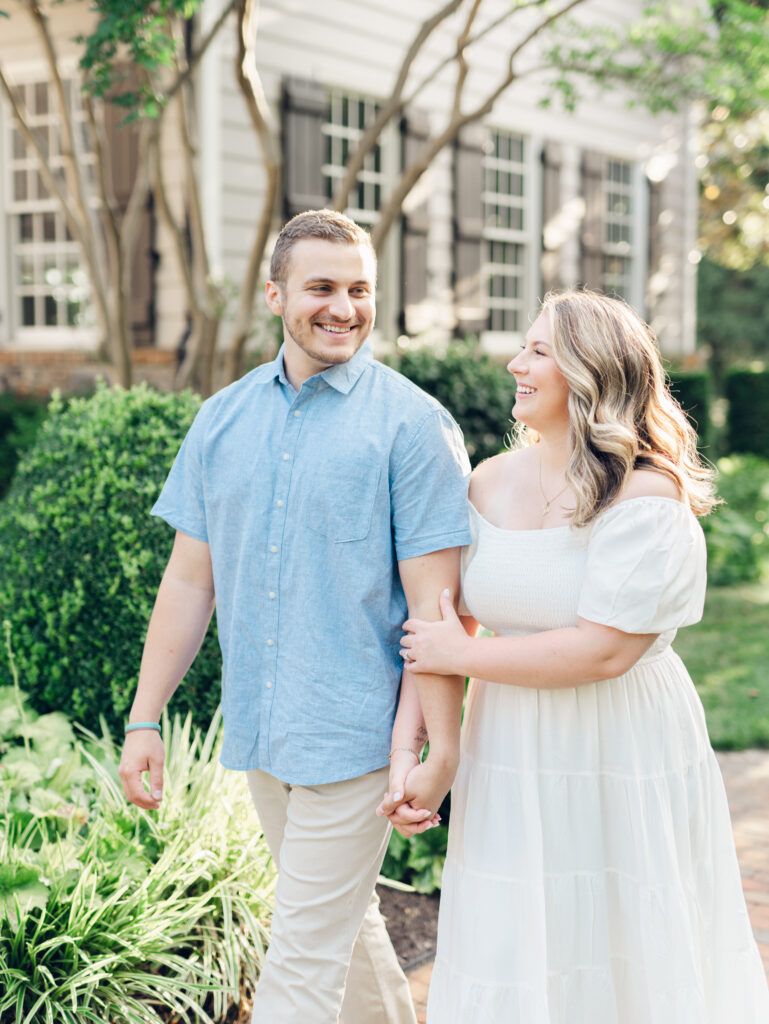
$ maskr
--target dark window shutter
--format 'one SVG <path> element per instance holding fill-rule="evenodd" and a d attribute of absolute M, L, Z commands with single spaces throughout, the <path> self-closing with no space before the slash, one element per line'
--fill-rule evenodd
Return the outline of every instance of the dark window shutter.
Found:
<path fill-rule="evenodd" d="M 131 294 L 128 298 L 128 309 L 134 347 L 146 347 L 154 344 L 155 300 L 155 269 L 157 262 L 154 240 L 154 220 L 151 197 L 141 213 L 131 271 Z M 120 219 L 125 212 L 137 173 L 138 151 L 137 141 L 138 125 L 121 123 L 125 116 L 125 110 L 108 102 L 105 106 L 105 128 L 109 145 L 113 189 Z"/>
<path fill-rule="evenodd" d="M 406 334 L 417 333 L 421 328 L 418 307 L 428 296 L 427 255 L 429 224 L 428 202 L 424 200 L 417 206 L 409 209 L 401 218 L 401 266 L 402 296 L 401 331 Z M 429 120 L 426 113 L 411 108 L 401 120 L 402 166 L 404 170 L 418 157 L 429 136 Z"/>
<path fill-rule="evenodd" d="M 328 118 L 328 96 L 325 88 L 317 82 L 291 77 L 283 81 L 282 114 L 283 145 L 284 149 L 283 175 L 284 213 L 286 219 L 306 210 L 327 207 L 326 185 L 322 172 L 325 155 L 325 140 L 321 129 Z"/>
<path fill-rule="evenodd" d="M 461 132 L 454 146 L 454 295 L 457 320 L 456 332 L 460 335 L 486 330 L 488 317 L 485 307 L 482 276 L 484 212 L 482 195 L 484 179 L 483 155 L 488 132 L 482 125 L 469 125 Z"/>
<path fill-rule="evenodd" d="M 603 154 L 584 150 L 581 163 L 582 193 L 585 203 L 585 212 L 581 236 L 581 255 L 580 278 L 582 284 L 592 288 L 600 289 L 603 275 L 603 254 L 602 250 L 604 219 L 604 195 L 602 186 L 605 160 Z"/>
<path fill-rule="evenodd" d="M 562 151 L 560 144 L 546 141 L 542 150 L 542 221 L 543 229 L 541 267 L 542 288 L 544 292 L 562 287 L 563 283 L 561 276 L 561 256 L 558 232 L 552 230 L 553 224 L 560 214 L 562 206 L 561 185 Z"/>

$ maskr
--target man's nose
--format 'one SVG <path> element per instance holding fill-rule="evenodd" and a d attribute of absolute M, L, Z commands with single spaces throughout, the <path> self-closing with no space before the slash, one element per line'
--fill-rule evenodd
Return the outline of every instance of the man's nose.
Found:
<path fill-rule="evenodd" d="M 335 317 L 341 320 L 349 320 L 354 314 L 354 308 L 347 292 L 338 291 L 334 293 L 329 304 L 329 310 Z"/>

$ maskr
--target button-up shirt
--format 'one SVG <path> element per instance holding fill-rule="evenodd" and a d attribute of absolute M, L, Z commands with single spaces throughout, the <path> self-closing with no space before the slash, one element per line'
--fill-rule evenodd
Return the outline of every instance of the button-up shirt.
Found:
<path fill-rule="evenodd" d="M 356 777 L 386 765 L 402 669 L 399 642 L 407 608 L 397 562 L 470 542 L 466 494 L 470 468 L 458 426 L 441 406 L 400 374 L 374 360 L 367 344 L 346 363 L 333 366 L 305 381 L 297 393 L 285 376 L 282 353 L 204 402 L 181 448 L 153 511 L 177 530 L 209 544 L 214 576 L 218 631 L 223 657 L 223 765 L 239 769 L 259 768 L 290 784 L 313 785 Z"/>

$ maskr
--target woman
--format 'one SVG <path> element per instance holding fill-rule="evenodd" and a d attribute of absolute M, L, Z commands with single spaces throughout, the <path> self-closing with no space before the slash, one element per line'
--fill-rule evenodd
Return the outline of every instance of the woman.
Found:
<path fill-rule="evenodd" d="M 508 365 L 518 384 L 513 411 L 526 444 L 483 463 L 473 474 L 470 491 L 473 543 L 463 558 L 464 628 L 444 593 L 442 622 L 407 621 L 402 653 L 413 672 L 471 675 L 444 873 L 437 954 L 428 1006 L 428 1024 L 767 1024 L 769 993 L 745 908 L 722 780 L 707 735 L 702 708 L 685 668 L 670 646 L 677 629 L 701 619 L 705 587 L 705 544 L 696 516 L 707 514 L 715 502 L 710 472 L 697 458 L 695 434 L 667 390 L 652 333 L 626 304 L 593 292 L 548 295 L 520 353 Z M 475 638 L 478 622 L 495 636 Z"/>

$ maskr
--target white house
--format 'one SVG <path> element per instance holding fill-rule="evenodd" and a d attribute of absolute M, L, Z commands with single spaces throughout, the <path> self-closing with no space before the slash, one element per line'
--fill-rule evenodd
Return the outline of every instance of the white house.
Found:
<path fill-rule="evenodd" d="M 409 195 L 381 254 L 378 339 L 386 343 L 405 333 L 431 339 L 472 332 L 494 353 L 509 354 L 547 288 L 581 283 L 622 294 L 656 326 L 665 354 L 681 358 L 694 351 L 697 187 L 691 112 L 653 117 L 614 94 L 588 96 L 573 114 L 539 104 L 547 89 L 541 79 L 525 77 L 505 91 L 488 115 L 443 149 Z M 424 19 L 443 5 L 436 0 L 264 0 L 257 39 L 257 64 L 282 135 L 285 160 L 281 206 L 275 212 L 275 228 L 299 209 L 328 204 L 348 151 L 377 105 L 389 95 L 406 48 Z M 93 369 L 82 364 L 97 342 L 88 314 L 88 280 L 57 204 L 49 195 L 4 103 L 0 106 L 0 387 L 77 386 Z M 208 51 L 194 82 L 204 214 L 214 275 L 239 282 L 260 208 L 263 178 L 257 143 L 234 74 L 236 41 L 233 21 Z M 171 241 L 160 219 L 147 211 L 131 300 L 134 334 L 142 364 L 173 363 L 186 323 L 184 295 Z M 442 129 L 452 102 L 455 69 L 449 66 L 421 89 L 366 163 L 349 213 L 363 224 L 374 224 L 380 204 L 412 153 Z M 21 11 L 0 24 L 0 66 L 22 93 L 52 151 L 59 145 L 54 101 L 34 28 Z M 512 40 L 522 33 L 512 18 L 482 38 L 470 51 L 465 107 L 479 103 L 504 72 Z M 92 16 L 84 3 L 50 6 L 51 27 L 71 81 L 70 100 L 78 110 L 76 35 L 88 28 Z M 418 82 L 451 51 L 459 23 L 456 15 L 433 36 L 414 69 L 413 82 Z M 639 15 L 643 0 L 587 0 L 577 9 L 582 19 L 614 21 Z M 113 163 L 117 197 L 127 194 L 136 162 L 122 135 Z M 224 0 L 207 0 L 199 17 L 199 35 L 214 22 Z M 509 0 L 486 0 L 483 25 L 502 15 Z"/>

